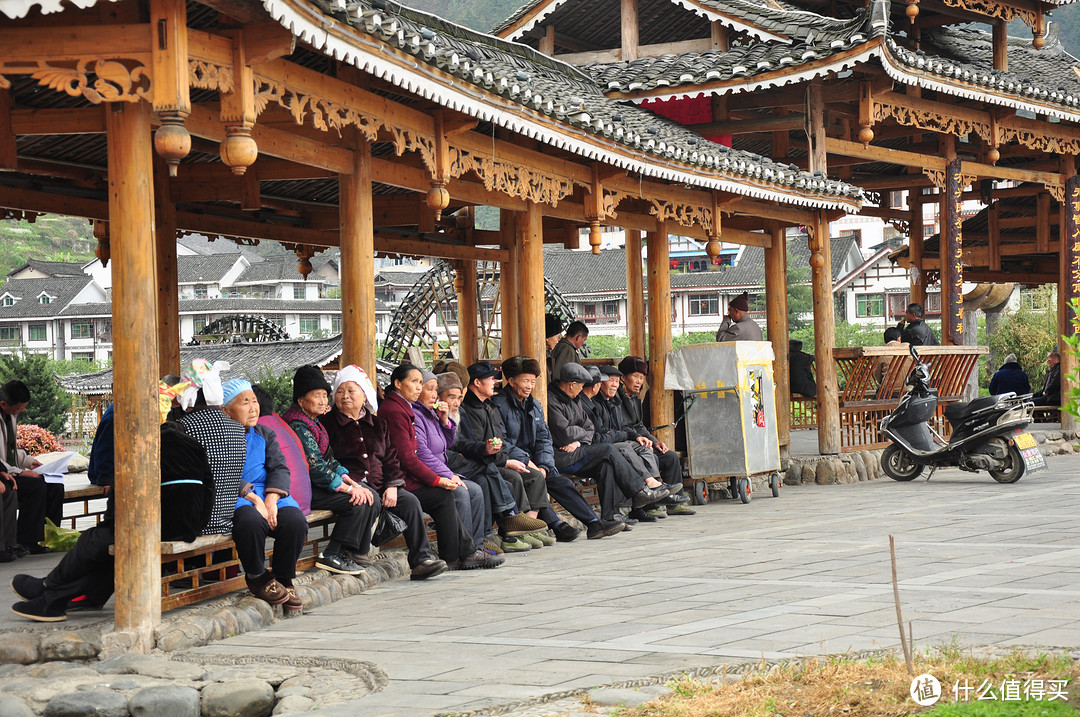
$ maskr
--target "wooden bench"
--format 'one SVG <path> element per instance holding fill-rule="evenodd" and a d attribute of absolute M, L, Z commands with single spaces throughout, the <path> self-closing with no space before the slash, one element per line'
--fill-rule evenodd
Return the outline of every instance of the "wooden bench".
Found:
<path fill-rule="evenodd" d="M 95 525 L 101 521 L 106 509 L 107 493 L 105 487 L 92 484 L 84 487 L 66 490 L 63 498 L 64 510 L 62 523 L 73 529 L 84 530 Z M 74 507 L 69 510 L 69 505 Z"/>
<path fill-rule="evenodd" d="M 1038 423 L 1056 423 L 1060 422 L 1060 407 L 1052 406 L 1036 406 L 1032 412 L 1033 422 Z"/>
<path fill-rule="evenodd" d="M 168 610 L 245 588 L 246 584 L 242 574 L 235 544 L 229 535 L 202 535 L 193 542 L 173 541 L 162 541 L 161 546 L 162 576 L 162 610 Z M 329 539 L 330 527 L 333 523 L 333 512 L 314 509 L 307 517 L 309 533 L 304 545 L 311 548 L 310 554 L 303 550 L 296 569 L 302 571 L 312 567 L 320 553 L 320 545 Z M 268 559 L 272 554 L 272 550 L 267 550 Z"/>
<path fill-rule="evenodd" d="M 882 448 L 889 444 L 880 434 L 879 426 L 881 419 L 895 409 L 904 391 L 904 383 L 914 364 L 907 343 L 883 346 L 836 348 L 833 352 L 838 374 L 841 427 L 841 451 L 846 452 Z M 929 367 L 930 387 L 938 390 L 938 409 L 931 426 L 946 439 L 950 430 L 943 411 L 946 406 L 961 400 L 970 375 L 976 368 L 979 356 L 988 353 L 988 348 L 981 346 L 919 346 L 918 350 L 921 360 Z M 879 382 L 875 375 L 880 360 L 886 357 L 890 359 Z"/>

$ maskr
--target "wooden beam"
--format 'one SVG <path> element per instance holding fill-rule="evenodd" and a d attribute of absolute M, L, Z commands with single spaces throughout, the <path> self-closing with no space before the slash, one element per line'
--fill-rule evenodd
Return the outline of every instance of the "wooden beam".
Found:
<path fill-rule="evenodd" d="M 543 55 L 554 56 L 555 52 L 556 38 L 555 28 L 554 25 L 547 25 L 545 29 L 545 35 L 540 39 L 539 50 Z"/>
<path fill-rule="evenodd" d="M 664 426 L 653 431 L 657 439 L 670 446 L 674 446 L 674 429 L 669 424 L 673 423 L 673 393 L 664 387 L 666 357 L 672 347 L 671 295 L 669 231 L 667 222 L 660 222 L 657 231 L 648 233 L 646 238 L 648 253 L 646 272 L 648 279 L 648 317 L 649 373 L 648 378 L 649 390 L 647 398 L 650 410 L 650 420 L 653 426 Z"/>
<path fill-rule="evenodd" d="M 712 135 L 757 133 L 781 130 L 791 130 L 802 129 L 806 123 L 805 115 L 800 113 L 777 115 L 748 119 L 738 119 L 700 124 L 688 125 L 687 128 L 703 135 Z"/>
<path fill-rule="evenodd" d="M 1003 20 L 999 18 L 993 21 L 992 36 L 993 58 L 992 56 L 993 68 L 998 71 L 1008 72 L 1008 63 L 1007 46 L 1008 42 L 1007 33 L 1007 23 Z"/>
<path fill-rule="evenodd" d="M 27 74 L 38 71 L 38 62 L 80 61 L 89 58 L 128 58 L 142 60 L 149 66 L 152 43 L 151 24 L 117 24 L 113 25 L 90 25 L 55 27 L 0 27 L 0 47 L 4 48 L 4 62 L 8 64 L 7 74 L 16 74 L 11 65 L 26 63 Z"/>
<path fill-rule="evenodd" d="M 479 313 L 477 272 L 476 261 L 461 260 L 453 263 L 456 275 L 455 288 L 460 287 L 457 298 L 458 302 L 458 361 L 467 367 L 478 360 L 479 341 Z"/>
<path fill-rule="evenodd" d="M 829 150 L 828 139 L 825 133 L 825 119 L 822 81 L 818 78 L 812 81 L 807 88 L 807 103 L 806 118 L 809 134 L 809 167 L 811 172 L 820 172 L 827 175 L 827 154 Z"/>
<path fill-rule="evenodd" d="M 866 147 L 860 143 L 834 138 L 826 138 L 825 143 L 825 149 L 831 154 L 857 158 L 862 160 L 866 163 L 881 162 L 904 166 L 940 170 L 944 170 L 945 162 L 941 157 L 870 145 Z"/>
<path fill-rule="evenodd" d="M 965 174 L 973 174 L 981 178 L 988 178 L 1055 185 L 1060 185 L 1063 181 L 1059 173 L 1052 172 L 1038 171 L 980 163 L 967 160 L 963 160 L 961 172 Z"/>
<path fill-rule="evenodd" d="M 512 308 L 504 305 L 504 310 L 518 310 L 519 348 L 522 354 L 541 361 L 545 356 L 545 303 L 542 214 L 537 204 L 529 202 L 524 213 L 517 215 L 517 287 L 519 294 Z M 547 385 L 551 376 L 539 376 L 532 394 L 546 411 Z"/>
<path fill-rule="evenodd" d="M 105 113 L 108 105 L 103 104 L 98 106 L 63 108 L 17 109 L 11 112 L 11 125 L 15 135 L 94 134 L 105 133 Z"/>
<path fill-rule="evenodd" d="M 152 150 L 149 103 L 116 103 L 108 114 L 109 212 L 113 286 L 114 419 L 116 435 L 122 437 L 115 445 L 115 518 L 117 534 L 125 537 L 116 543 L 115 570 L 116 597 L 115 628 L 129 635 L 134 652 L 149 652 L 154 645 L 153 630 L 160 621 L 160 419 L 157 388 L 159 367 L 156 332 L 146 330 L 157 321 Z"/>
<path fill-rule="evenodd" d="M 639 45 L 637 49 L 637 59 L 659 57 L 669 54 L 700 53 L 712 50 L 712 43 L 709 38 L 677 41 L 668 43 L 645 45 Z M 623 50 L 619 48 L 602 50 L 592 50 L 561 54 L 557 55 L 558 59 L 577 66 L 581 66 L 593 63 L 605 64 L 623 61 Z"/>
<path fill-rule="evenodd" d="M 1051 198 L 1049 193 L 1045 192 L 1037 195 L 1036 224 L 1036 251 L 1039 253 L 1045 253 L 1049 251 L 1051 221 L 1053 221 L 1050 211 Z"/>
<path fill-rule="evenodd" d="M 911 266 L 917 270 L 909 270 L 909 284 L 910 302 L 923 304 L 925 307 L 927 279 L 924 272 L 925 268 L 923 261 L 924 237 L 924 220 L 923 197 L 921 189 L 914 189 L 908 192 L 908 202 L 911 209 L 911 215 L 909 221 L 909 253 Z"/>
<path fill-rule="evenodd" d="M 16 170 L 18 165 L 18 158 L 16 138 L 16 133 L 12 119 L 12 110 L 13 102 L 10 89 L 0 87 L 0 170 Z"/>
<path fill-rule="evenodd" d="M 508 258 L 500 264 L 501 345 L 500 354 L 503 361 L 521 353 L 520 345 L 519 314 L 518 273 L 516 267 L 519 261 L 517 249 L 517 232 L 518 218 L 516 212 L 500 211 L 500 231 L 503 246 L 508 247 Z"/>
<path fill-rule="evenodd" d="M 382 233 L 376 233 L 374 245 L 375 251 L 382 253 L 399 254 L 409 256 L 431 257 L 460 260 L 502 262 L 509 261 L 510 255 L 506 249 L 485 248 L 442 243 L 422 240 L 404 239 Z"/>
<path fill-rule="evenodd" d="M 722 21 L 714 20 L 710 23 L 711 39 L 711 45 L 710 49 L 714 51 L 727 52 L 730 50 L 730 32 L 728 27 L 724 25 Z"/>
<path fill-rule="evenodd" d="M 996 201 L 991 204 L 988 210 L 988 256 L 987 265 L 991 271 L 1001 271 L 1001 244 L 1000 221 L 1000 203 Z"/>

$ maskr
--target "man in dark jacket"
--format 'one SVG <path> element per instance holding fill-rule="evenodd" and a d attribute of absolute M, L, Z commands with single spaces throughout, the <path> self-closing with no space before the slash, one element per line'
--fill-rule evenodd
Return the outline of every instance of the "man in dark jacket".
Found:
<path fill-rule="evenodd" d="M 562 366 L 571 362 L 580 364 L 581 356 L 580 350 L 588 338 L 589 330 L 585 324 L 579 321 L 574 321 L 567 327 L 565 335 L 559 340 L 551 352 L 551 364 L 550 375 L 554 382 L 561 374 Z"/>
<path fill-rule="evenodd" d="M 1042 390 L 1034 394 L 1033 403 L 1037 406 L 1061 406 L 1061 398 L 1060 356 L 1057 349 L 1053 349 L 1047 356 L 1046 361 L 1049 369 L 1046 375 L 1044 386 Z"/>
<path fill-rule="evenodd" d="M 114 590 L 114 557 L 108 552 L 115 539 L 114 494 L 110 493 L 105 514 L 99 524 L 82 532 L 76 544 L 44 579 L 24 574 L 15 575 L 11 584 L 13 591 L 24 601 L 13 604 L 12 611 L 16 614 L 38 622 L 56 622 L 65 620 L 69 605 L 98 610 L 108 601 Z M 214 502 L 214 482 L 206 451 L 200 443 L 184 433 L 179 424 L 167 421 L 161 428 L 161 539 L 190 542 L 196 539 L 209 519 Z"/>
<path fill-rule="evenodd" d="M 797 393 L 809 397 L 816 397 L 817 389 L 812 367 L 814 357 L 802 351 L 803 342 L 796 340 L 789 340 L 789 356 L 790 390 L 793 394 Z"/>
<path fill-rule="evenodd" d="M 1019 364 L 1015 354 L 1010 353 L 1001 367 L 993 376 L 989 384 L 989 394 L 996 395 L 1012 392 L 1019 396 L 1031 393 L 1029 377 Z"/>
<path fill-rule="evenodd" d="M 924 320 L 925 311 L 923 305 L 919 303 L 910 303 L 907 307 L 904 318 L 897 324 L 897 328 L 902 329 L 901 342 L 918 346 L 923 345 L 934 346 L 939 345 L 938 338 Z"/>
<path fill-rule="evenodd" d="M 618 368 L 622 374 L 619 387 L 610 400 L 617 400 L 623 414 L 626 424 L 639 442 L 653 449 L 659 465 L 662 480 L 672 494 L 659 504 L 666 506 L 668 515 L 691 515 L 695 513 L 687 504 L 690 500 L 684 495 L 676 495 L 682 488 L 682 469 L 679 457 L 664 444 L 653 436 L 644 424 L 644 413 L 640 395 L 648 373 L 648 363 L 642 358 L 635 356 L 628 356 L 621 361 Z M 602 388 L 601 392 L 607 395 L 607 389 Z"/>
<path fill-rule="evenodd" d="M 509 458 L 501 416 L 490 400 L 494 394 L 494 383 L 497 372 L 488 361 L 472 364 L 468 369 L 470 381 L 460 408 L 460 419 L 455 440 L 450 452 L 451 456 L 457 455 L 464 463 L 459 465 L 454 458 L 450 466 L 453 470 L 465 469 L 464 474 L 469 475 L 469 470 L 494 471 L 496 479 L 509 485 L 513 498 L 513 504 L 493 506 L 494 517 L 499 527 L 503 550 L 509 552 L 524 552 L 529 545 L 515 538 L 544 529 L 548 525 L 537 517 L 539 511 L 549 507 L 545 480 L 539 472 L 531 469 L 525 463 Z"/>
<path fill-rule="evenodd" d="M 507 384 L 492 401 L 502 417 L 509 458 L 520 461 L 540 472 L 545 478 L 549 495 L 584 525 L 590 538 L 612 535 L 624 529 L 624 524 L 600 520 L 569 479 L 559 473 L 556 465 L 550 432 L 546 423 L 541 405 L 531 394 L 541 370 L 536 360 L 526 356 L 518 356 L 503 362 L 502 371 Z M 558 539 L 565 540 L 561 535 L 575 529 L 560 520 L 553 510 L 549 508 L 540 512 L 539 517 L 551 526 Z"/>
<path fill-rule="evenodd" d="M 655 490 L 646 487 L 644 479 L 629 465 L 612 443 L 594 442 L 595 429 L 580 395 L 585 383 L 591 380 L 590 372 L 578 363 L 569 362 L 563 365 L 558 381 L 550 386 L 548 396 L 548 422 L 555 451 L 555 464 L 562 472 L 593 478 L 596 482 L 601 508 L 601 519 L 614 521 L 618 505 L 628 498 L 638 507 L 656 502 L 668 496 L 670 492 L 662 487 Z"/>

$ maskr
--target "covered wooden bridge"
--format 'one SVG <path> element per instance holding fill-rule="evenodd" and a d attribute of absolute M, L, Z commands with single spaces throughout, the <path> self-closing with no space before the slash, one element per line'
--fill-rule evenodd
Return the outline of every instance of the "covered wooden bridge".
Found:
<path fill-rule="evenodd" d="M 179 370 L 175 236 L 186 230 L 248 242 L 278 240 L 296 251 L 302 272 L 315 251 L 341 247 L 343 362 L 375 365 L 374 253 L 444 256 L 459 263 L 461 327 L 477 326 L 474 261 L 501 263 L 504 355 L 543 353 L 543 242 L 577 245 L 580 227 L 589 227 L 595 247 L 603 223 L 647 234 L 649 317 L 638 263 L 628 271 L 636 352 L 643 353 L 646 322 L 653 383 L 662 386 L 664 358 L 671 345 L 667 233 L 766 246 L 772 266 L 783 267 L 785 226 L 818 227 L 818 259 L 828 252 L 824 229 L 829 219 L 859 208 L 862 191 L 850 184 L 702 140 L 696 133 L 639 107 L 608 98 L 589 75 L 526 47 L 474 32 L 383 0 L 344 3 L 327 0 L 7 0 L 0 10 L 0 203 L 6 217 L 56 212 L 94 219 L 100 257 L 112 260 L 116 429 L 128 438 L 117 445 L 117 636 L 144 650 L 159 619 L 157 377 Z M 786 341 L 785 274 L 769 274 L 770 336 Z M 502 210 L 500 232 L 478 232 L 460 208 L 491 205 Z M 657 424 L 671 415 L 670 396 L 657 388 L 650 396 Z M 821 321 L 831 321 L 831 302 Z"/>

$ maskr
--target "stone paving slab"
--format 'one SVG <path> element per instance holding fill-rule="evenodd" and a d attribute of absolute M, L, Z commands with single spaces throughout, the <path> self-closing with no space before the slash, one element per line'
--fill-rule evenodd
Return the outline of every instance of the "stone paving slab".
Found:
<path fill-rule="evenodd" d="M 279 625 L 201 648 L 205 652 L 251 652 L 263 647 L 282 655 L 346 655 L 375 661 L 390 674 L 390 687 L 353 704 L 369 715 L 414 715 L 471 710 L 549 693 L 691 668 L 898 646 L 890 578 L 888 534 L 896 537 L 901 599 L 919 648 L 937 643 L 1080 647 L 1080 527 L 1074 517 L 1080 510 L 1080 457 L 1053 457 L 1050 473 L 1029 477 L 1012 486 L 998 485 L 987 476 L 942 470 L 929 482 L 898 483 L 886 480 L 840 486 L 786 487 L 780 500 L 760 495 L 749 506 L 727 501 L 703 507 L 695 517 L 674 517 L 612 538 L 555 545 L 526 555 L 510 555 L 500 570 L 448 574 L 428 583 L 393 582 Z"/>

